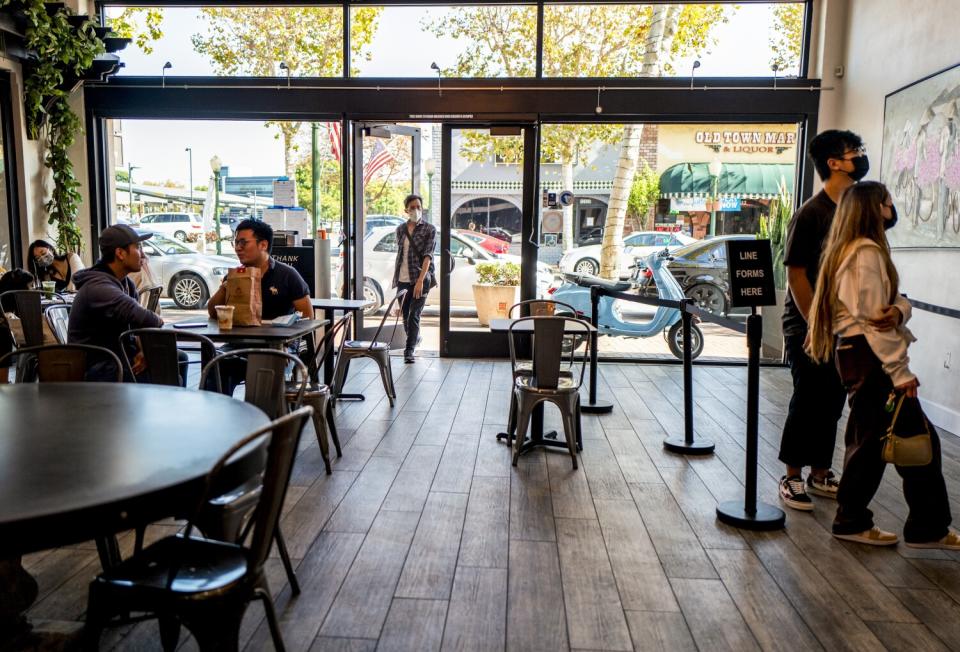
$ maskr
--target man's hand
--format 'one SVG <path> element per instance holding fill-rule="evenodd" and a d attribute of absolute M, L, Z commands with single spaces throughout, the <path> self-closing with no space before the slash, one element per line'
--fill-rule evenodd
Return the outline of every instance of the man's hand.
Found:
<path fill-rule="evenodd" d="M 422 297 L 423 291 L 424 282 L 422 278 L 419 278 L 416 282 L 413 289 L 413 295 L 416 300 Z"/>
<path fill-rule="evenodd" d="M 891 305 L 884 308 L 878 317 L 868 320 L 868 323 L 879 331 L 883 331 L 895 329 L 902 323 L 903 315 L 897 307 Z"/>
<path fill-rule="evenodd" d="M 919 383 L 918 379 L 914 378 L 906 383 L 895 387 L 896 390 L 904 393 L 907 397 L 914 398 L 918 396 L 918 391 Z"/>

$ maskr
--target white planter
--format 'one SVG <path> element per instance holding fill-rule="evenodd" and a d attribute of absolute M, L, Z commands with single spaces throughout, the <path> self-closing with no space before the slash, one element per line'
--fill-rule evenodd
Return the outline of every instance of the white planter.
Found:
<path fill-rule="evenodd" d="M 507 318 L 510 307 L 519 301 L 519 286 L 506 286 L 478 285 L 474 284 L 473 290 L 479 323 L 483 326 L 489 326 L 490 320 L 498 318 Z"/>

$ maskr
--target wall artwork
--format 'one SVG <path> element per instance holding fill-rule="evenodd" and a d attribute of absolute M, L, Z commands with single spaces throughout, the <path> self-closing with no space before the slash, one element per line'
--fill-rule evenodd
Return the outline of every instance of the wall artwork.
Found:
<path fill-rule="evenodd" d="M 893 248 L 920 247 L 947 247 L 960 248 L 960 64 L 953 67 L 913 83 L 886 96 L 882 148 L 881 179 L 893 193 L 899 216 L 898 226 L 887 233 Z"/>

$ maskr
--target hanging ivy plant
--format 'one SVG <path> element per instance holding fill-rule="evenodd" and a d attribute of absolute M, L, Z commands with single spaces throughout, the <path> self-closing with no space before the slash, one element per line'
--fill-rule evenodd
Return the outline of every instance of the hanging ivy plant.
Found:
<path fill-rule="evenodd" d="M 43 138 L 45 149 L 44 164 L 51 172 L 54 186 L 50 199 L 45 206 L 49 217 L 48 222 L 56 226 L 58 249 L 79 252 L 82 247 L 82 234 L 76 220 L 81 198 L 73 166 L 67 153 L 81 131 L 81 122 L 68 105 L 71 89 L 68 85 L 79 81 L 92 66 L 96 57 L 105 51 L 104 44 L 97 35 L 95 23 L 86 19 L 77 23 L 71 9 L 58 5 L 47 5 L 41 0 L 0 0 L 0 8 L 8 8 L 22 15 L 26 24 L 25 47 L 36 55 L 36 59 L 24 65 L 24 98 L 28 136 L 32 139 Z"/>

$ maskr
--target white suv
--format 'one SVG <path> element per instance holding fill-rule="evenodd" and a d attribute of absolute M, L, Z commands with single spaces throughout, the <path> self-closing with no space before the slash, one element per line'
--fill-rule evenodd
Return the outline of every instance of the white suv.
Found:
<path fill-rule="evenodd" d="M 165 235 L 185 243 L 189 234 L 201 235 L 203 228 L 203 219 L 198 213 L 176 212 L 164 212 L 144 216 L 140 222 L 140 228 Z M 233 235 L 228 224 L 220 223 L 220 239 L 229 238 Z M 211 220 L 210 229 L 213 230 L 213 221 Z"/>

